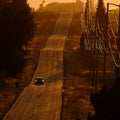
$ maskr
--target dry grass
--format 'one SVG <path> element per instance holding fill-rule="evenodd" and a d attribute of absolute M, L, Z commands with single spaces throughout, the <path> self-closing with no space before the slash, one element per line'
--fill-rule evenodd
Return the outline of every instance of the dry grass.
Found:
<path fill-rule="evenodd" d="M 86 76 L 88 75 L 88 64 L 85 62 L 89 60 L 88 59 L 87 54 L 81 52 L 80 49 L 80 39 L 82 31 L 81 28 L 81 15 L 80 13 L 76 13 L 74 16 L 74 18 L 71 25 L 68 38 L 65 45 L 64 54 L 64 74 L 63 97 L 61 117 L 61 120 L 87 120 L 87 117 L 88 113 L 94 114 L 94 110 L 90 102 L 89 94 L 93 89 L 90 84 L 92 84 L 91 83 Z"/>
<path fill-rule="evenodd" d="M 63 88 L 64 90 L 63 97 L 63 101 L 62 120 L 71 120 L 69 119 L 76 120 L 87 120 L 87 117 L 88 113 L 94 114 L 94 110 L 90 102 L 90 100 L 89 96 L 90 92 L 94 90 L 94 89 L 91 85 L 91 81 L 89 81 L 88 76 L 87 78 L 88 73 L 86 64 L 84 59 L 86 59 L 78 50 L 74 51 L 72 49 L 71 53 L 70 51 L 65 51 L 64 54 L 64 84 Z"/>

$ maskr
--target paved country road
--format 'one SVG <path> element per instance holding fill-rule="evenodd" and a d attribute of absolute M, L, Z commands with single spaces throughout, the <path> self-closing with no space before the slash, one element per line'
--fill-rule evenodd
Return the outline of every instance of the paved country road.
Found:
<path fill-rule="evenodd" d="M 38 63 L 38 65 L 32 80 L 29 86 L 25 87 L 16 102 L 11 109 L 6 115 L 4 118 L 4 120 L 60 120 L 61 100 L 62 81 L 63 77 L 63 51 L 65 40 L 67 36 L 70 24 L 72 19 L 73 13 L 69 12 L 65 12 L 61 13 L 59 18 L 56 23 L 52 34 L 49 38 L 46 44 L 46 47 L 41 51 Z M 45 84 L 40 86 L 34 85 L 34 80 L 36 76 L 40 76 L 44 77 L 45 81 Z"/>

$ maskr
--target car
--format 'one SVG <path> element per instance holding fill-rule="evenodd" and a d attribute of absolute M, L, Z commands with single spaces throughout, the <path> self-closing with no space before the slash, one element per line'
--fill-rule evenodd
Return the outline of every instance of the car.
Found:
<path fill-rule="evenodd" d="M 44 81 L 43 77 L 36 77 L 35 80 L 35 85 L 44 85 Z"/>

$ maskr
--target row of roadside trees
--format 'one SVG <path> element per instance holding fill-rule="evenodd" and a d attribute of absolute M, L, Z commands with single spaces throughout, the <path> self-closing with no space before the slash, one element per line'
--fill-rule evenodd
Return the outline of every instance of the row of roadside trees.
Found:
<path fill-rule="evenodd" d="M 13 76 L 17 74 L 22 68 L 24 63 L 24 56 L 25 50 L 29 42 L 32 38 L 34 34 L 35 28 L 36 25 L 34 21 L 33 14 L 31 11 L 31 9 L 27 3 L 27 1 L 25 0 L 0 0 L 0 71 L 3 71 L 8 75 L 12 75 Z M 4 72 L 0 72 L 2 73 Z"/>
<path fill-rule="evenodd" d="M 86 30 L 81 39 L 82 40 L 86 41 L 87 42 L 82 42 L 81 46 L 84 45 L 83 49 L 87 48 L 87 50 L 91 52 L 92 66 L 90 70 L 91 70 L 92 77 L 93 76 L 91 80 L 93 81 L 95 89 L 90 95 L 90 102 L 91 102 L 93 106 L 95 111 L 95 115 L 92 115 L 88 114 L 88 119 L 86 120 L 111 120 L 120 119 L 120 109 L 119 111 L 120 105 L 119 103 L 120 99 L 120 75 L 119 77 L 120 71 L 119 61 L 118 59 L 117 64 L 113 59 L 113 55 L 112 57 L 108 59 L 110 56 L 115 54 L 116 56 L 116 52 L 118 55 L 120 51 L 119 48 L 120 44 L 119 43 L 120 38 L 119 37 L 120 35 L 119 28 L 120 30 L 119 25 L 118 23 L 118 30 L 117 34 L 114 34 L 115 36 L 114 38 L 113 34 L 114 33 L 116 33 L 110 28 L 112 28 L 110 22 L 110 13 L 108 8 L 109 6 L 108 5 L 114 5 L 118 7 L 119 7 L 119 9 L 116 11 L 120 10 L 120 9 L 120 5 L 117 5 L 113 3 L 108 3 L 107 5 L 107 11 L 105 8 L 103 0 L 98 0 L 98 5 L 95 13 L 93 18 L 90 17 L 90 10 L 87 8 L 90 7 L 88 3 L 89 0 L 87 0 L 85 11 L 85 16 Z M 106 85 L 109 83 L 110 83 L 110 78 L 111 77 L 107 78 L 108 77 L 106 73 L 106 66 L 109 62 L 111 59 L 114 63 L 114 69 L 115 77 L 110 86 Z M 101 84 L 98 77 L 100 77 L 100 69 L 97 68 L 101 67 L 101 65 L 99 61 L 100 61 L 100 57 L 103 58 L 103 73 L 102 88 L 99 88 L 98 90 L 98 84 Z M 116 44 L 115 48 L 112 46 L 114 42 L 115 46 Z M 120 21 L 120 17 L 119 15 L 118 21 Z M 117 71 L 116 70 L 115 68 L 117 68 Z M 92 21 L 92 22 L 90 21 L 91 19 Z M 104 47 L 102 46 L 103 44 L 104 46 Z M 117 72 L 117 76 L 116 73 L 116 71 Z M 93 23 L 94 21 L 94 25 Z M 90 48 L 89 46 L 90 44 Z"/>

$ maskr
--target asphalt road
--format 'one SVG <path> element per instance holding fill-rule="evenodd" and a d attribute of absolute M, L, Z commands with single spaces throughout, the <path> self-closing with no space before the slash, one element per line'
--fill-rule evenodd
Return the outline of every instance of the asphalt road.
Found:
<path fill-rule="evenodd" d="M 29 86 L 25 87 L 23 91 L 20 95 L 16 102 L 10 110 L 6 115 L 4 119 L 5 120 L 60 120 L 61 101 L 62 96 L 61 95 L 63 75 L 63 51 L 65 40 L 67 36 L 70 24 L 72 19 L 73 13 L 69 12 L 64 12 L 62 13 L 61 13 L 59 18 L 56 23 L 52 34 L 49 38 L 46 44 L 46 47 L 41 51 L 38 63 L 38 65 L 32 80 Z M 34 80 L 36 76 L 40 76 L 44 77 L 45 83 L 44 85 L 39 85 L 41 86 L 34 85 Z"/>

